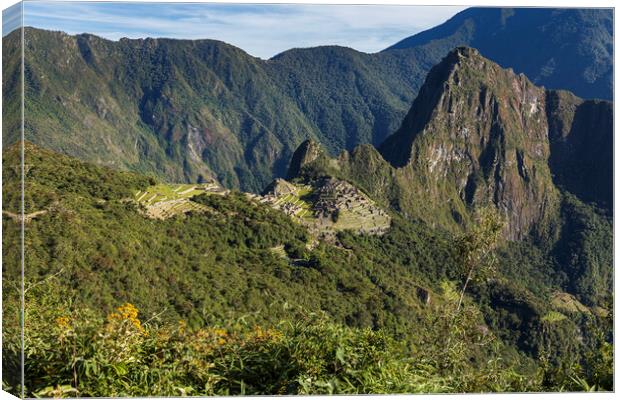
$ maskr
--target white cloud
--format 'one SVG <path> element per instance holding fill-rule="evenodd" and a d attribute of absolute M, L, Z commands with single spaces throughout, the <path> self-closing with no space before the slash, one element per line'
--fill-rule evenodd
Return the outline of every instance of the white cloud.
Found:
<path fill-rule="evenodd" d="M 221 40 L 241 48 L 255 56 L 267 58 L 293 47 L 309 47 L 323 45 L 339 45 L 351 47 L 364 52 L 377 52 L 405 37 L 440 24 L 465 7 L 438 6 L 317 5 L 263 5 L 144 3 L 26 2 L 24 8 L 25 25 L 64 31 L 71 34 L 87 32 L 116 40 L 122 37 L 165 37 L 195 39 L 204 38 Z"/>

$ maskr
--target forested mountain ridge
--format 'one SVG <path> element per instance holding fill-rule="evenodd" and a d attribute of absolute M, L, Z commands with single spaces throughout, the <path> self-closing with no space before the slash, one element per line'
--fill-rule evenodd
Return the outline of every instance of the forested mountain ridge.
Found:
<path fill-rule="evenodd" d="M 65 390 L 100 395 L 176 393 L 179 382 L 195 393 L 325 393 L 325 382 L 331 382 L 329 393 L 353 393 L 556 390 L 571 383 L 574 376 L 608 387 L 608 357 L 598 349 L 606 343 L 605 319 L 609 314 L 603 297 L 592 297 L 586 306 L 568 292 L 605 294 L 596 281 L 605 278 L 588 263 L 611 251 L 599 246 L 611 237 L 605 218 L 577 199 L 567 200 L 571 251 L 563 254 L 570 269 L 556 271 L 555 257 L 526 242 L 501 241 L 498 245 L 498 266 L 491 276 L 471 283 L 461 308 L 457 302 L 464 274 L 460 235 L 404 218 L 392 209 L 389 229 L 381 236 L 344 230 L 334 240 L 312 243 L 312 233 L 292 218 L 242 192 L 193 194 L 191 199 L 203 209 L 159 220 L 148 216 L 135 196 L 157 182 L 143 176 L 96 166 L 25 143 L 26 183 L 25 213 L 34 216 L 25 221 L 26 260 L 26 392 L 49 397 Z M 20 263 L 19 240 L 20 224 L 11 213 L 3 212 L 3 241 L 4 371 L 17 371 L 20 357 L 18 328 Z M 3 168 L 4 211 L 16 213 L 19 206 L 19 168 Z M 21 143 L 3 150 L 3 166 L 19 165 Z M 15 389 L 17 375 L 8 374 L 3 384 Z M 105 372 L 105 382 L 90 372 L 94 368 Z M 334 362 L 350 364 L 351 368 L 332 367 Z M 298 179 L 307 179 L 309 163 Z M 114 352 L 120 342 L 130 344 Z M 585 341 L 574 340 L 582 333 Z"/>
<path fill-rule="evenodd" d="M 168 180 L 194 182 L 214 177 L 227 187 L 258 192 L 275 177 L 283 177 L 293 150 L 304 140 L 310 138 L 322 143 L 331 155 L 364 143 L 378 145 L 399 126 L 429 70 L 457 45 L 479 47 L 482 54 L 524 73 L 537 84 L 572 90 L 583 97 L 611 98 L 609 10 L 543 10 L 475 9 L 456 15 L 452 21 L 380 53 L 367 54 L 336 46 L 289 50 L 269 60 L 257 59 L 232 46 L 214 40 L 124 39 L 114 42 L 86 34 L 73 36 L 29 28 L 25 29 L 26 81 L 26 139 L 57 151 L 101 164 L 155 175 Z M 538 49 L 553 49 L 554 64 L 543 57 L 530 57 L 531 49 L 520 45 L 511 46 L 511 58 L 495 52 L 491 44 L 528 36 L 528 32 L 537 32 Z M 4 81 L 10 83 L 16 76 L 18 64 L 10 64 L 20 46 L 16 32 L 3 38 Z M 14 106 L 6 124 L 5 144 L 17 139 L 8 127 L 19 117 Z M 498 36 L 504 39 L 492 42 L 480 38 Z M 575 38 L 576 25 L 587 27 Z M 553 16 L 553 23 L 547 23 L 544 16 Z M 573 46 L 558 46 L 560 42 L 577 44 Z M 579 71 L 565 70 L 572 65 Z"/>
<path fill-rule="evenodd" d="M 312 56 L 335 66 L 330 74 L 322 74 L 327 65 L 319 65 L 314 75 L 330 77 L 324 88 L 312 77 L 308 82 L 321 94 L 333 87 L 335 98 L 326 102 L 308 97 L 312 105 L 299 106 L 287 91 L 291 79 L 307 78 L 303 71 L 297 71 L 289 59 L 263 61 L 225 43 L 209 40 L 198 41 L 158 39 L 109 41 L 87 34 L 75 36 L 26 28 L 26 139 L 51 149 L 106 165 L 154 174 L 169 180 L 195 182 L 212 176 L 228 187 L 237 187 L 258 192 L 274 177 L 284 175 L 291 154 L 300 142 L 309 137 L 325 142 L 334 153 L 347 146 L 380 140 L 396 129 L 402 111 L 408 107 L 412 70 L 422 72 L 418 67 L 409 68 L 411 64 L 391 66 L 392 57 L 379 55 L 377 64 L 368 61 L 377 57 L 349 50 L 325 48 L 316 49 L 328 55 L 322 58 Z M 19 39 L 14 33 L 5 38 L 5 59 L 10 60 L 18 48 L 10 46 Z M 384 70 L 397 68 L 389 85 L 379 78 Z M 15 72 L 5 67 L 5 80 Z M 7 133 L 8 144 L 17 138 Z"/>
<path fill-rule="evenodd" d="M 387 50 L 414 48 L 425 46 L 451 48 L 462 46 L 476 48 L 486 57 L 506 68 L 511 67 L 518 73 L 524 73 L 531 81 L 548 89 L 566 89 L 584 98 L 597 98 L 612 100 L 613 96 L 613 13 L 611 9 L 596 9 L 542 8 L 470 8 L 459 13 L 441 25 L 404 39 L 392 46 Z"/>
<path fill-rule="evenodd" d="M 532 241 L 541 251 L 558 258 L 555 274 L 566 277 L 568 286 L 575 288 L 588 281 L 600 289 L 571 290 L 583 301 L 594 305 L 597 291 L 610 292 L 612 279 L 611 232 L 612 206 L 608 196 L 613 186 L 611 174 L 613 158 L 609 150 L 612 146 L 612 105 L 604 101 L 584 101 L 567 92 L 547 91 L 534 85 L 524 76 L 502 68 L 470 48 L 457 48 L 432 69 L 399 130 L 385 141 L 378 150 L 369 145 L 362 145 L 333 159 L 317 142 L 304 142 L 293 155 L 289 177 L 308 181 L 325 176 L 335 176 L 352 182 L 383 204 L 410 218 L 449 231 L 457 232 L 471 222 L 472 210 L 491 205 L 506 218 L 505 237 L 513 241 Z M 579 243 L 575 242 L 573 218 L 583 218 L 590 214 L 595 228 L 582 231 Z M 596 251 L 580 259 L 577 273 L 564 256 L 578 253 Z"/>

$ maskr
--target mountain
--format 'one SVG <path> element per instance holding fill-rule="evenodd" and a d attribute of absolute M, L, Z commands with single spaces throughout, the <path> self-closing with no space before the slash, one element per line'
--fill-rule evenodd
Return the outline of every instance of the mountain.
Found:
<path fill-rule="evenodd" d="M 26 105 L 25 139 L 51 149 L 103 165 L 149 174 L 169 181 L 204 182 L 214 178 L 227 187 L 259 192 L 275 177 L 284 177 L 292 152 L 307 138 L 321 143 L 331 157 L 365 142 L 377 146 L 398 128 L 430 69 L 455 47 L 462 44 L 480 48 L 482 54 L 527 75 L 534 83 L 571 90 L 583 97 L 611 98 L 611 10 L 469 9 L 435 30 L 427 31 L 377 54 L 367 54 L 336 46 L 289 50 L 267 61 L 255 58 L 235 47 L 214 40 L 124 39 L 115 42 L 87 34 L 73 36 L 31 28 L 25 29 Z M 3 39 L 3 79 L 7 94 L 19 75 L 19 32 L 14 32 Z M 17 140 L 19 113 L 18 103 L 8 104 L 3 134 L 5 146 Z M 502 43 L 501 49 L 493 50 L 491 43 Z"/>
<path fill-rule="evenodd" d="M 394 57 L 387 55 L 368 55 L 348 49 L 327 47 L 313 50 L 311 58 L 318 60 L 297 71 L 299 64 L 306 65 L 304 51 L 292 52 L 267 61 L 257 59 L 232 46 L 212 40 L 179 40 L 157 39 L 108 41 L 89 34 L 74 36 L 29 28 L 25 30 L 26 105 L 26 138 L 45 147 L 104 165 L 147 173 L 174 181 L 200 182 L 215 178 L 228 188 L 241 188 L 258 192 L 276 176 L 283 176 L 293 150 L 306 138 L 314 138 L 326 144 L 331 152 L 370 141 L 377 143 L 396 129 L 401 114 L 408 106 L 412 81 L 424 72 L 410 63 L 395 64 Z M 4 39 L 5 60 L 18 58 L 19 36 L 14 33 Z M 18 65 L 5 64 L 5 80 L 14 75 Z M 4 132 L 9 144 L 16 140 L 15 130 Z M 327 80 L 313 79 L 324 75 Z"/>
<path fill-rule="evenodd" d="M 108 41 L 88 34 L 74 36 L 29 28 L 25 30 L 25 142 L 19 138 L 19 37 L 12 33 L 3 42 L 3 238 L 3 388 L 18 393 L 22 387 L 28 397 L 358 393 L 527 391 L 612 389 L 613 203 L 613 104 L 605 100 L 585 100 L 566 90 L 545 89 L 536 78 L 505 68 L 471 47 L 452 47 L 463 32 L 483 42 L 476 32 L 507 27 L 511 37 L 547 23 L 521 11 L 503 10 L 497 27 L 497 11 L 474 9 L 437 31 L 417 36 L 420 43 L 369 55 L 336 46 L 291 50 L 264 61 L 222 42 L 157 39 Z M 571 14 L 595 22 L 598 14 L 557 9 L 551 15 L 562 29 L 550 36 L 571 38 Z M 595 29 L 587 29 L 577 42 L 600 39 Z"/>
<path fill-rule="evenodd" d="M 403 167 L 411 170 L 413 178 L 428 191 L 431 197 L 437 199 L 459 199 L 469 206 L 492 202 L 508 216 L 510 236 L 516 239 L 527 235 L 533 226 L 541 224 L 556 205 L 558 198 L 553 185 L 551 171 L 547 165 L 550 154 L 547 121 L 545 111 L 545 90 L 534 86 L 524 75 L 517 75 L 484 58 L 475 49 L 457 48 L 430 72 L 411 109 L 399 130 L 381 145 L 380 151 L 388 162 L 398 168 Z"/>
<path fill-rule="evenodd" d="M 448 228 L 468 221 L 471 207 L 493 204 L 503 211 L 508 219 L 508 236 L 516 240 L 529 236 L 533 229 L 551 226 L 550 221 L 556 218 L 560 201 L 559 187 L 588 202 L 611 212 L 610 194 L 613 183 L 610 173 L 613 160 L 611 153 L 613 113 L 611 103 L 604 101 L 584 101 L 567 92 L 546 90 L 536 86 L 523 75 L 503 68 L 469 48 L 457 48 L 432 69 L 400 128 L 377 149 L 364 144 L 333 159 L 312 141 L 302 144 L 294 155 L 289 175 L 319 176 L 323 174 L 339 176 L 351 179 L 386 204 L 411 216 Z"/>
<path fill-rule="evenodd" d="M 432 69 L 399 130 L 381 145 L 380 152 L 394 167 L 410 169 L 414 177 L 434 196 L 441 198 L 459 198 L 468 205 L 491 202 L 507 213 L 513 237 L 523 237 L 534 226 L 540 224 L 556 206 L 558 197 L 553 183 L 563 186 L 584 201 L 593 201 L 604 207 L 611 208 L 610 194 L 614 183 L 611 176 L 613 157 L 607 149 L 611 149 L 613 116 L 611 103 L 603 101 L 584 101 L 566 92 L 548 91 L 534 85 L 524 76 L 505 69 L 485 58 L 475 49 L 458 48 Z"/>
<path fill-rule="evenodd" d="M 505 67 L 510 67 L 519 73 L 523 73 L 534 83 L 550 89 L 565 89 L 585 98 L 598 98 L 611 100 L 613 96 L 613 13 L 612 9 L 538 8 L 468 8 L 441 25 L 404 39 L 392 46 L 387 50 L 413 48 L 424 46 L 449 50 L 458 46 L 466 46 L 476 48 L 486 57 Z"/>
<path fill-rule="evenodd" d="M 563 371 L 562 362 L 580 362 L 579 352 L 594 349 L 598 342 L 581 343 L 574 338 L 591 333 L 602 304 L 585 305 L 565 290 L 553 260 L 528 243 L 500 242 L 499 267 L 491 279 L 472 282 L 460 313 L 455 313 L 463 261 L 459 251 L 460 236 L 422 222 L 409 221 L 390 208 L 384 208 L 390 217 L 381 233 L 344 229 L 328 240 L 318 239 L 296 216 L 251 194 L 159 182 L 139 174 L 114 171 L 24 142 L 26 219 L 19 220 L 20 184 L 21 142 L 3 150 L 3 334 L 4 387 L 18 384 L 21 345 L 19 332 L 21 265 L 17 246 L 23 221 L 27 255 L 24 276 L 26 312 L 26 392 L 40 394 L 55 390 L 78 390 L 86 395 L 166 394 L 180 383 L 191 393 L 323 393 L 325 379 L 331 379 L 333 392 L 361 393 L 428 391 L 550 390 L 566 383 L 550 378 L 554 367 L 538 364 L 539 357 L 547 357 Z M 600 245 L 590 231 L 606 241 L 612 237 L 602 217 L 575 199 L 572 211 L 571 244 L 582 258 L 570 264 L 576 269 L 586 267 Z M 316 187 L 316 201 L 327 205 L 363 199 L 350 207 L 376 214 L 382 203 L 353 184 L 331 178 Z M 282 199 L 297 191 L 296 205 L 307 185 L 278 181 L 269 190 Z M 171 200 L 194 207 L 167 216 L 150 213 L 147 207 Z M 605 277 L 575 270 L 584 280 L 575 285 L 578 294 L 589 283 L 602 295 L 597 280 Z M 303 158 L 302 172 L 325 157 Z M 361 356 L 369 349 L 385 350 L 364 363 Z M 361 157 L 370 145 L 363 145 L 351 157 Z M 389 364 L 401 374 L 385 376 Z M 584 233 L 590 247 L 579 247 Z M 357 375 L 369 365 L 379 369 Z M 345 214 L 336 216 L 335 223 L 344 223 Z M 553 355 L 544 345 L 553 340 Z M 339 363 L 350 363 L 352 370 L 341 368 Z M 161 384 L 143 384 L 144 379 Z M 101 375 L 112 378 L 101 383 Z"/>
<path fill-rule="evenodd" d="M 584 101 L 567 92 L 546 90 L 536 86 L 526 78 L 485 58 L 476 49 L 456 48 L 432 69 L 400 128 L 377 149 L 369 145 L 362 145 L 331 159 L 318 143 L 306 142 L 295 153 L 289 174 L 306 181 L 326 176 L 334 176 L 354 183 L 386 207 L 390 207 L 410 219 L 419 220 L 439 229 L 455 232 L 470 224 L 474 209 L 491 205 L 499 209 L 506 219 L 505 237 L 516 242 L 533 242 L 539 250 L 557 259 L 557 273 L 566 276 L 566 284 L 574 289 L 585 275 L 596 274 L 597 289 L 583 287 L 572 292 L 585 302 L 595 304 L 596 293 L 610 290 L 612 263 L 608 253 L 611 236 L 604 238 L 609 232 L 613 211 L 609 196 L 613 188 L 612 169 L 613 106 L 607 101 Z M 596 249 L 580 261 L 577 273 L 565 258 L 567 254 L 578 254 Z M 589 228 L 583 224 L 584 218 L 591 218 L 593 226 Z M 579 240 L 570 228 L 579 225 Z"/>

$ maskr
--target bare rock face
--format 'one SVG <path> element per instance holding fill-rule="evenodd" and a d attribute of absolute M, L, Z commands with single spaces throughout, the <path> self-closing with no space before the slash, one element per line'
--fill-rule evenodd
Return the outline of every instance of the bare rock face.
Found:
<path fill-rule="evenodd" d="M 316 142 L 310 139 L 303 142 L 294 153 L 291 160 L 288 172 L 288 179 L 294 178 L 300 175 L 304 167 L 314 162 L 318 159 L 326 156 L 321 146 Z"/>
<path fill-rule="evenodd" d="M 507 237 L 517 239 L 529 233 L 533 225 L 544 220 L 551 207 L 557 203 L 558 197 L 548 165 L 550 153 L 547 116 L 545 111 L 546 95 L 544 88 L 535 87 L 524 75 L 517 75 L 484 58 L 475 49 L 457 48 L 432 70 L 401 127 L 380 149 L 385 158 L 398 168 L 410 170 L 434 202 L 444 202 L 457 198 L 469 206 L 495 204 L 508 218 Z"/>

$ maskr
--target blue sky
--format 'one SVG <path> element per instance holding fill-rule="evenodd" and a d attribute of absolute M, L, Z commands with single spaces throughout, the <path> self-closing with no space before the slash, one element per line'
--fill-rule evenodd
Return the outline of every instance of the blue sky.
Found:
<path fill-rule="evenodd" d="M 20 26 L 21 22 L 21 4 L 17 3 L 8 8 L 3 10 L 2 15 L 2 28 L 3 36 Z"/>
<path fill-rule="evenodd" d="M 47 29 L 61 30 L 71 34 L 87 32 L 115 40 L 124 37 L 136 38 L 153 37 L 163 37 L 197 39 L 204 38 L 221 40 L 239 47 L 257 57 L 268 58 L 290 48 L 323 45 L 339 45 L 351 47 L 364 52 L 377 52 L 403 38 L 442 23 L 465 7 L 441 6 L 331 5 L 288 4 L 284 5 L 171 3 L 103 3 L 38 1 L 24 3 L 24 25 Z M 8 21 L 18 13 L 5 11 L 4 18 Z M 3 35 L 15 27 L 3 23 Z"/>

